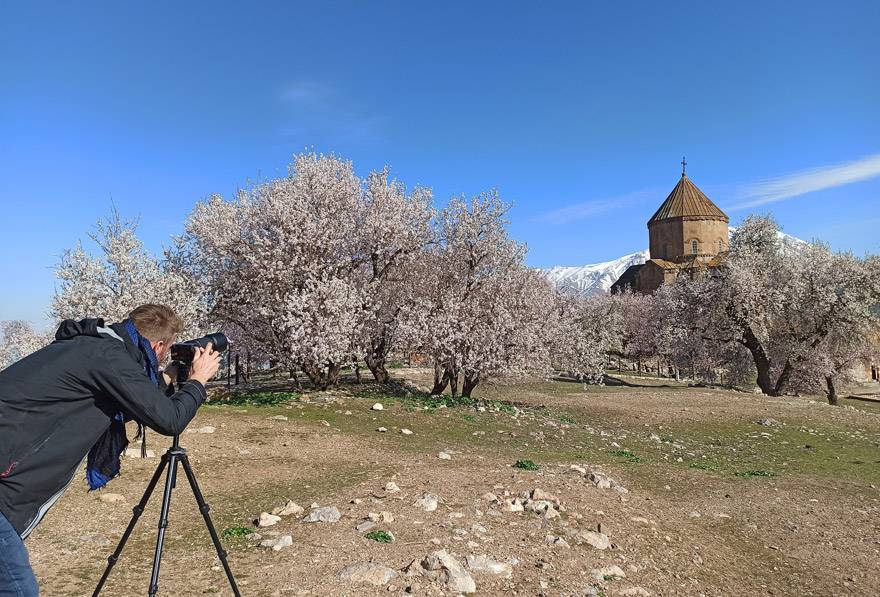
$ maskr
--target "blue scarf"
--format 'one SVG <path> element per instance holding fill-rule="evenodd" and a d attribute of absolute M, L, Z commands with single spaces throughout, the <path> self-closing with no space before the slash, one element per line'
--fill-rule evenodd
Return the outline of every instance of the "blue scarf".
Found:
<path fill-rule="evenodd" d="M 119 410 L 112 420 L 110 426 L 102 435 L 90 450 L 87 456 L 86 477 L 90 490 L 94 490 L 105 486 L 109 480 L 117 476 L 120 471 L 120 457 L 129 443 L 125 431 L 125 422 L 132 419 L 123 412 Z M 158 362 L 157 357 L 148 340 L 139 334 L 132 320 L 128 319 L 123 322 L 124 327 L 132 341 L 139 349 L 144 357 L 144 363 L 145 373 L 158 385 Z M 143 438 L 144 431 L 142 425 L 138 422 L 138 432 L 135 439 L 139 437 Z M 142 444 L 142 456 L 146 445 Z"/>

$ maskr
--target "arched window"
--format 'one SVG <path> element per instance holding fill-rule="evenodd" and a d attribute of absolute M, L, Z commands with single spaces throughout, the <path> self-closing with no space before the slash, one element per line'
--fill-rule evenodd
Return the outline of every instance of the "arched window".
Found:
<path fill-rule="evenodd" d="M 694 256 L 698 254 L 698 241 L 696 240 L 692 240 L 691 243 L 691 252 Z"/>

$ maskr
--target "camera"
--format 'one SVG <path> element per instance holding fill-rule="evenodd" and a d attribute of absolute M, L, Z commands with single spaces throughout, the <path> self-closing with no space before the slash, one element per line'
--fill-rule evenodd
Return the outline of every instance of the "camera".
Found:
<path fill-rule="evenodd" d="M 214 333 L 195 339 L 173 344 L 171 348 L 171 360 L 184 364 L 190 364 L 195 357 L 197 348 L 206 348 L 208 344 L 212 344 L 214 352 L 222 352 L 228 349 L 228 339 L 222 332 Z"/>

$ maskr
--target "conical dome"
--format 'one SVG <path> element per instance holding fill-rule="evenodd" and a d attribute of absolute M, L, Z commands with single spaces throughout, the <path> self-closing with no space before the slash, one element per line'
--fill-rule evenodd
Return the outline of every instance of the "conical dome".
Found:
<path fill-rule="evenodd" d="M 649 227 L 659 221 L 679 218 L 716 219 L 728 222 L 729 218 L 683 173 L 681 179 L 663 203 L 648 222 Z"/>

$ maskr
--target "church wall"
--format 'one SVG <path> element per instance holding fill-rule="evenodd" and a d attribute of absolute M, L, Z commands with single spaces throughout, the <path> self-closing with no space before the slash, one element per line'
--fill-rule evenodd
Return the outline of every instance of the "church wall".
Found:
<path fill-rule="evenodd" d="M 679 255 L 684 242 L 682 235 L 682 230 L 681 221 L 677 220 L 664 220 L 651 225 L 649 229 L 649 243 L 650 257 L 653 259 L 660 259 L 673 260 Z"/>
<path fill-rule="evenodd" d="M 653 292 L 663 284 L 665 280 L 663 268 L 652 262 L 648 261 L 638 272 L 635 285 L 635 290 L 640 293 L 648 294 Z"/>
<path fill-rule="evenodd" d="M 719 240 L 723 241 L 723 250 L 727 251 L 728 237 L 728 224 L 722 221 L 705 219 L 693 220 L 688 219 L 682 222 L 683 228 L 682 234 L 681 255 L 687 256 L 691 255 L 691 240 L 696 239 L 699 244 L 698 253 L 702 255 L 715 255 L 719 253 L 718 244 Z"/>

